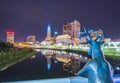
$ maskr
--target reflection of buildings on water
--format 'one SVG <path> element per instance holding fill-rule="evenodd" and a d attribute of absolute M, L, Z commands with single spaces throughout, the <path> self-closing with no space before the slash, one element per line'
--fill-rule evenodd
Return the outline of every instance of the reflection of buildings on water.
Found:
<path fill-rule="evenodd" d="M 53 56 L 51 57 L 61 62 L 67 63 L 71 60 L 70 59 L 67 53 L 68 52 L 63 51 L 59 51 L 49 50 L 43 50 L 41 51 L 43 55 L 48 56 Z"/>
<path fill-rule="evenodd" d="M 79 63 L 86 63 L 89 59 L 86 57 L 82 57 L 84 56 L 73 53 L 68 53 L 64 51 L 60 51 L 50 50 L 41 50 L 41 54 L 42 52 L 43 56 L 44 54 L 47 59 L 48 66 L 47 64 L 48 70 L 51 68 L 51 59 L 57 60 L 58 61 L 63 62 L 63 69 L 66 71 L 73 73 L 73 74 L 78 72 L 81 68 L 82 66 L 83 68 L 83 65 Z"/>
<path fill-rule="evenodd" d="M 47 69 L 50 70 L 51 70 L 52 64 L 52 59 L 54 59 L 54 54 L 51 50 L 51 52 L 44 50 L 42 51 L 41 51 L 44 56 L 46 57 L 47 63 Z"/>
<path fill-rule="evenodd" d="M 69 58 L 57 57 L 56 58 L 57 60 L 65 63 L 67 63 L 71 60 Z"/>
<path fill-rule="evenodd" d="M 51 68 L 51 60 L 52 56 L 45 56 L 47 60 L 47 67 L 49 71 Z"/>
<path fill-rule="evenodd" d="M 42 50 L 41 53 L 46 57 L 47 63 L 47 69 L 50 70 L 52 66 L 52 60 L 54 59 L 55 61 L 55 53 L 52 51 Z"/>
<path fill-rule="evenodd" d="M 78 72 L 80 69 L 80 62 L 79 57 L 74 56 L 72 57 L 71 57 L 69 62 L 68 63 L 64 63 L 63 67 L 64 69 L 65 70 L 74 74 Z"/>

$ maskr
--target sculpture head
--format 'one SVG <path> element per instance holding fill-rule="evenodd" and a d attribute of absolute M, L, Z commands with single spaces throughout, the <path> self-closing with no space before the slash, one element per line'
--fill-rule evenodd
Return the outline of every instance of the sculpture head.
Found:
<path fill-rule="evenodd" d="M 97 31 L 95 35 L 92 34 L 92 30 L 86 31 L 85 27 L 84 30 L 84 32 L 80 35 L 83 36 L 81 35 L 85 35 L 87 36 L 86 41 L 87 39 L 87 44 L 88 42 L 90 46 L 89 53 L 91 56 L 92 54 L 92 59 L 91 61 L 87 61 L 89 62 L 76 74 L 79 75 L 86 75 L 87 72 L 88 78 L 88 83 L 115 83 L 113 82 L 112 73 L 112 69 L 110 65 L 105 59 L 103 53 L 101 49 L 101 45 L 104 43 L 103 39 L 104 37 L 103 32 L 100 28 L 99 31 L 100 32 L 102 33 L 100 34 L 99 35 Z M 92 79 L 91 77 L 92 75 Z"/>
<path fill-rule="evenodd" d="M 93 33 L 93 30 L 88 30 L 87 32 L 86 29 L 84 28 L 84 32 L 81 33 L 81 37 L 82 35 L 86 35 L 87 37 L 86 39 L 88 44 L 89 43 L 90 46 L 89 52 L 88 52 L 89 55 L 92 55 L 93 57 L 101 56 L 101 54 L 102 52 L 98 52 L 98 51 L 101 51 L 101 46 L 104 43 L 103 38 L 104 38 L 104 34 L 103 34 L 103 31 L 100 29 L 98 30 L 98 32 L 96 32 L 94 36 L 92 34 Z M 98 33 L 98 32 L 100 32 Z M 98 53 L 99 53 L 99 54 Z M 103 54 L 102 55 L 103 55 Z"/>

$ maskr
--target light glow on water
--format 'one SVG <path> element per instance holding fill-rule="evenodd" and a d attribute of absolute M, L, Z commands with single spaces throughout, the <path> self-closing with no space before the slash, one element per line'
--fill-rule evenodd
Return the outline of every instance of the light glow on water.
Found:
<path fill-rule="evenodd" d="M 49 62 L 47 65 L 48 70 L 52 69 L 51 68 L 51 64 Z"/>

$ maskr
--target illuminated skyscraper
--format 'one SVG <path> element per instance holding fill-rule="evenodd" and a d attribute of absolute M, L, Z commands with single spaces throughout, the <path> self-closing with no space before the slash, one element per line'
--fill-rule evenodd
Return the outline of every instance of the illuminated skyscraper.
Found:
<path fill-rule="evenodd" d="M 70 23 L 64 24 L 63 27 L 63 34 L 66 35 L 66 34 L 71 36 L 73 38 L 79 38 L 80 34 L 80 22 L 76 20 Z"/>
<path fill-rule="evenodd" d="M 51 29 L 50 25 L 48 25 L 47 30 L 47 36 L 45 40 L 49 41 L 50 39 L 51 41 Z"/>
<path fill-rule="evenodd" d="M 71 31 L 72 35 L 72 38 L 79 38 L 80 34 L 80 22 L 76 20 L 71 23 L 72 29 L 72 33 Z"/>
<path fill-rule="evenodd" d="M 64 24 L 63 27 L 63 35 L 70 35 L 71 37 L 71 32 L 72 28 L 70 23 L 66 23 L 68 24 Z"/>
<path fill-rule="evenodd" d="M 80 22 L 76 20 L 70 23 L 64 24 L 63 27 L 63 34 L 66 35 L 70 35 L 72 40 L 75 44 L 79 43 L 80 31 Z"/>
<path fill-rule="evenodd" d="M 14 33 L 15 32 L 9 31 L 6 32 L 7 36 L 7 42 L 14 44 Z"/>

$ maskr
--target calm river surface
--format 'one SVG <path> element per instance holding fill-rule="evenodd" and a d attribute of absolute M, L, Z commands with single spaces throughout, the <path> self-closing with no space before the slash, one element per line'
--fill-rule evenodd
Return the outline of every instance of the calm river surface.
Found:
<path fill-rule="evenodd" d="M 73 53 L 69 53 L 62 51 L 45 50 L 42 49 L 42 50 L 39 49 L 36 55 L 33 56 L 27 59 L 12 66 L 2 71 L 0 71 L 0 81 L 10 81 L 27 80 L 43 79 L 54 78 L 60 78 L 65 77 L 74 76 L 74 73 L 78 72 L 85 64 L 88 60 L 91 60 L 87 57 L 84 57 L 84 56 Z"/>

